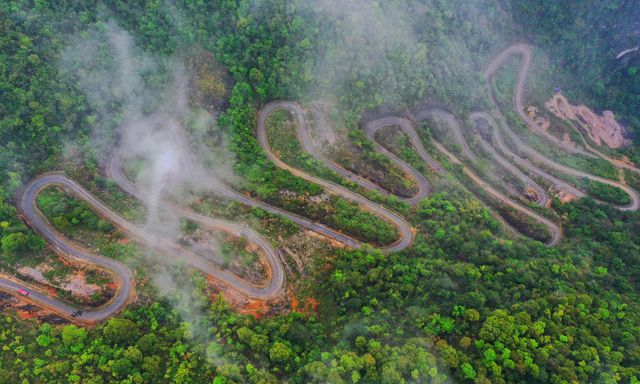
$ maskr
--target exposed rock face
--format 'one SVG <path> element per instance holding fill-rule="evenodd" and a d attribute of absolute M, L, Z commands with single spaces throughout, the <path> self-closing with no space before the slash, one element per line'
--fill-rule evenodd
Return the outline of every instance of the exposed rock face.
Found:
<path fill-rule="evenodd" d="M 624 129 L 615 119 L 613 112 L 609 111 L 604 111 L 602 115 L 596 114 L 587 107 L 583 105 L 575 106 L 570 104 L 565 97 L 559 94 L 555 94 L 550 100 L 545 103 L 546 108 L 560 118 L 576 121 L 588 135 L 591 140 L 598 145 L 606 145 L 611 148 L 619 148 L 628 144 L 628 140 L 624 136 Z"/>

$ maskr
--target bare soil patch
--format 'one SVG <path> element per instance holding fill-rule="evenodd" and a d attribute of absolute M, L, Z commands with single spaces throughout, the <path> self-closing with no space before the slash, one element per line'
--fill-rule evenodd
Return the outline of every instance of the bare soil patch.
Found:
<path fill-rule="evenodd" d="M 594 143 L 601 146 L 605 145 L 613 149 L 622 147 L 629 144 L 629 140 L 625 138 L 625 131 L 622 125 L 616 121 L 614 114 L 610 111 L 604 111 L 601 116 L 584 105 L 577 106 L 570 104 L 564 96 L 560 94 L 555 94 L 550 100 L 545 103 L 545 107 L 559 118 L 576 122 L 587 134 Z"/>

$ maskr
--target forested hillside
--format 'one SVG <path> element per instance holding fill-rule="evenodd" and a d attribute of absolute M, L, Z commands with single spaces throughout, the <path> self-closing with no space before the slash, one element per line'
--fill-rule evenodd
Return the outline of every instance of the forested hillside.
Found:
<path fill-rule="evenodd" d="M 565 85 L 583 97 L 589 97 L 591 102 L 600 109 L 612 109 L 629 120 L 632 127 L 638 127 L 638 111 L 640 107 L 640 77 L 637 72 L 640 65 L 640 54 L 634 48 L 640 44 L 640 10 L 634 1 L 603 2 L 599 1 L 516 1 L 510 1 L 513 12 L 514 20 L 523 27 L 523 32 L 536 43 L 548 50 L 552 61 L 562 69 L 565 75 L 570 76 Z M 633 51 L 623 54 L 628 49 Z"/>
<path fill-rule="evenodd" d="M 66 201 L 57 206 L 50 201 L 64 194 L 51 191 L 46 212 L 57 229 L 114 259 L 130 264 L 138 280 L 135 296 L 124 311 L 98 325 L 58 325 L 26 318 L 8 307 L 0 318 L 0 383 L 447 383 L 639 383 L 640 375 L 640 215 L 586 197 L 564 204 L 552 198 L 552 219 L 562 224 L 564 240 L 554 248 L 526 237 L 508 237 L 493 209 L 469 192 L 468 178 L 459 180 L 463 167 L 438 156 L 450 173 L 444 177 L 420 168 L 437 189 L 413 208 L 401 200 L 373 193 L 366 197 L 405 217 L 415 230 L 413 244 L 400 252 L 383 252 L 374 247 L 393 244 L 399 232 L 390 223 L 340 197 L 326 198 L 321 187 L 274 165 L 256 139 L 257 110 L 277 99 L 327 103 L 353 148 L 383 168 L 390 165 L 373 152 L 374 145 L 361 132 L 368 118 L 428 103 L 462 116 L 490 107 L 483 70 L 490 58 L 512 42 L 528 41 L 549 58 L 550 65 L 534 63 L 552 74 L 529 79 L 543 89 L 558 86 L 596 110 L 609 109 L 620 115 L 631 133 L 640 130 L 640 51 L 616 60 L 616 54 L 639 43 L 637 6 L 633 1 L 603 2 L 405 0 L 368 2 L 312 1 L 26 1 L 0 1 L 0 270 L 9 275 L 14 264 L 29 266 L 55 255 L 17 213 L 15 196 L 26 182 L 46 172 L 64 171 L 131 221 L 143 221 L 144 209 L 107 179 L 106 163 L 129 111 L 123 84 L 108 90 L 109 98 L 94 98 L 85 82 L 108 77 L 115 57 L 108 49 L 115 36 L 131 36 L 134 68 L 143 68 L 140 114 L 150 114 L 173 100 L 176 66 L 190 88 L 183 118 L 193 140 L 212 150 L 225 146 L 225 165 L 210 157 L 211 168 L 232 168 L 240 192 L 374 245 L 353 249 L 311 237 L 292 221 L 266 211 L 205 197 L 192 202 L 201 212 L 243 222 L 268 238 L 273 246 L 303 254 L 304 270 L 287 274 L 288 299 L 267 313 L 238 310 L 205 275 L 179 263 L 166 268 L 175 278 L 164 288 L 154 260 L 116 229 L 101 220 L 86 206 Z M 360 193 L 359 189 L 307 157 L 288 154 L 292 163 Z M 254 250 L 236 241 L 223 244 L 223 253 L 238 253 L 252 262 Z M 278 151 L 300 151 L 291 130 Z M 418 158 L 408 145 L 397 154 L 415 167 Z M 183 232 L 201 235 L 196 224 L 182 221 Z M 621 191 L 592 184 L 605 198 Z M 638 159 L 637 149 L 630 147 L 623 152 Z M 204 127 L 197 128 L 200 114 L 208 116 Z M 2 309 L 11 297 L 2 291 Z M 89 56 L 78 48 L 92 48 Z M 512 98 L 501 94 L 498 103 Z"/>

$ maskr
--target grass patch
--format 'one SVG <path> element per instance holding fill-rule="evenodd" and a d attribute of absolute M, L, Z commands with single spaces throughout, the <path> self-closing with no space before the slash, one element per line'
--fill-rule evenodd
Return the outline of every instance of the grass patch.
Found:
<path fill-rule="evenodd" d="M 592 196 L 597 199 L 613 204 L 620 205 L 628 205 L 631 201 L 629 195 L 621 189 L 617 187 L 584 178 L 581 182 L 582 187 Z"/>

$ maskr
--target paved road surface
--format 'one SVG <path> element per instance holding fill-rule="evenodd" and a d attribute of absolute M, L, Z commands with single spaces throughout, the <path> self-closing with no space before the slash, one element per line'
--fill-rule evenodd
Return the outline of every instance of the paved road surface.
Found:
<path fill-rule="evenodd" d="M 399 239 L 394 243 L 389 246 L 381 248 L 388 252 L 398 251 L 406 248 L 412 244 L 415 235 L 414 230 L 408 222 L 399 215 L 335 183 L 308 174 L 285 163 L 274 154 L 269 144 L 267 134 L 267 121 L 271 113 L 280 110 L 286 110 L 292 115 L 298 126 L 298 130 L 303 132 L 308 130 L 303 111 L 297 103 L 289 101 L 279 101 L 267 104 L 259 111 L 257 121 L 257 135 L 259 143 L 265 151 L 269 160 L 270 160 L 277 166 L 290 172 L 294 175 L 322 186 L 328 191 L 360 205 L 360 206 L 395 225 L 399 233 Z"/>
<path fill-rule="evenodd" d="M 525 113 L 523 105 L 523 95 L 527 77 L 532 57 L 532 47 L 526 44 L 514 44 L 504 50 L 490 62 L 485 71 L 485 78 L 489 81 L 492 79 L 498 69 L 513 55 L 521 55 L 522 58 L 513 97 L 513 107 L 520 117 L 534 133 L 546 139 L 570 153 L 581 154 L 586 156 L 593 157 L 590 153 L 586 152 L 572 143 L 564 142 L 539 126 Z M 490 92 L 493 96 L 493 91 L 490 86 Z"/>
<path fill-rule="evenodd" d="M 408 137 L 412 146 L 421 159 L 427 163 L 433 172 L 440 174 L 445 172 L 443 168 L 428 154 L 417 134 L 412 124 L 408 119 L 390 116 L 374 120 L 367 123 L 364 128 L 367 137 L 375 143 L 375 150 L 388 158 L 395 164 L 409 174 L 413 175 L 414 180 L 419 180 L 419 193 L 415 196 L 409 199 L 404 200 L 411 204 L 415 205 L 423 198 L 430 194 L 432 188 L 428 182 L 420 172 L 378 143 L 375 137 L 376 132 L 383 128 L 394 126 L 403 131 Z"/>
<path fill-rule="evenodd" d="M 45 188 L 51 186 L 58 186 L 70 192 L 90 205 L 99 209 L 107 209 L 92 195 L 72 180 L 62 174 L 46 174 L 33 180 L 22 189 L 17 201 L 17 206 L 23 217 L 37 233 L 47 241 L 56 253 L 79 262 L 94 264 L 113 273 L 116 278 L 118 288 L 112 300 L 98 309 L 87 311 L 77 317 L 78 321 L 86 323 L 94 323 L 102 320 L 125 307 L 134 288 L 134 277 L 130 269 L 120 262 L 94 254 L 89 251 L 74 244 L 61 234 L 46 220 L 37 207 L 36 200 L 37 195 Z M 66 318 L 72 319 L 72 315 L 77 309 L 71 305 L 23 283 L 3 278 L 0 278 L 0 284 L 3 288 L 15 291 L 21 288 L 30 292 L 28 299 L 54 311 Z"/>
<path fill-rule="evenodd" d="M 621 210 L 638 210 L 640 206 L 640 194 L 626 185 L 619 182 L 607 179 L 574 169 L 556 162 L 544 156 L 523 142 L 507 123 L 501 112 L 491 85 L 492 78 L 497 70 L 511 55 L 518 54 L 523 55 L 523 60 L 514 92 L 514 107 L 520 116 L 527 124 L 531 130 L 545 137 L 559 146 L 572 153 L 578 153 L 592 157 L 596 156 L 563 142 L 537 125 L 523 110 L 522 101 L 526 77 L 531 59 L 531 47 L 523 44 L 516 44 L 506 49 L 491 62 L 485 72 L 485 77 L 490 98 L 494 105 L 500 127 L 512 142 L 516 151 L 521 153 L 533 161 L 540 163 L 549 168 L 573 177 L 585 178 L 620 188 L 629 195 L 631 202 L 625 206 L 614 206 Z"/>
<path fill-rule="evenodd" d="M 454 163 L 463 165 L 463 172 L 473 181 L 486 192 L 503 203 L 530 217 L 541 224 L 547 227 L 551 235 L 547 245 L 552 246 L 556 245 L 562 240 L 562 230 L 557 224 L 533 211 L 521 204 L 513 200 L 487 183 L 470 169 L 464 165 L 454 154 L 450 152 L 441 144 L 434 140 L 434 144 L 438 150 L 444 154 Z M 416 120 L 437 119 L 445 122 L 454 132 L 458 131 L 460 134 L 454 136 L 459 140 L 463 142 L 458 142 L 467 158 L 476 158 L 464 141 L 464 137 L 462 136 L 459 123 L 453 115 L 441 109 L 435 108 L 421 110 L 415 114 Z"/>
<path fill-rule="evenodd" d="M 580 134 L 583 138 L 583 144 L 589 152 L 586 152 L 572 144 L 563 141 L 542 128 L 525 113 L 523 103 L 523 96 L 526 80 L 532 57 L 532 47 L 525 44 L 515 44 L 502 51 L 489 65 L 485 71 L 485 77 L 489 83 L 498 69 L 513 55 L 522 55 L 522 60 L 517 82 L 514 90 L 513 101 L 514 108 L 519 115 L 533 132 L 565 150 L 571 153 L 579 153 L 591 157 L 597 156 L 606 160 L 616 167 L 630 170 L 640 174 L 640 169 L 621 160 L 606 155 L 589 145 L 579 129 L 572 123 L 574 127 Z M 490 87 L 491 97 L 495 104 L 495 98 Z"/>
<path fill-rule="evenodd" d="M 478 115 L 472 113 L 470 116 L 471 123 L 476 128 L 475 132 L 478 137 L 483 149 L 491 155 L 497 163 L 510 172 L 515 177 L 521 180 L 527 187 L 536 191 L 538 205 L 544 208 L 550 204 L 550 199 L 546 190 L 515 166 L 494 149 L 491 145 L 479 131 L 481 121 L 487 121 Z"/>
<path fill-rule="evenodd" d="M 561 190 L 565 190 L 573 194 L 578 197 L 583 197 L 587 195 L 570 184 L 552 175 L 538 167 L 527 159 L 520 156 L 512 151 L 504 142 L 497 124 L 493 118 L 487 112 L 476 112 L 472 114 L 472 118 L 477 119 L 484 119 L 489 125 L 491 134 L 492 144 L 496 149 L 506 156 L 511 159 L 513 163 L 521 166 L 533 174 L 535 174 L 553 184 L 556 189 Z"/>
<path fill-rule="evenodd" d="M 84 323 L 94 323 L 104 320 L 125 307 L 134 291 L 134 277 L 130 269 L 122 263 L 97 255 L 72 243 L 63 235 L 56 231 L 37 208 L 36 197 L 47 186 L 58 186 L 87 203 L 92 209 L 126 233 L 168 259 L 176 259 L 215 278 L 221 283 L 251 298 L 270 299 L 283 294 L 285 277 L 281 256 L 269 241 L 248 226 L 221 219 L 205 216 L 166 201 L 160 201 L 159 209 L 199 223 L 206 227 L 246 238 L 260 249 L 260 256 L 267 265 L 268 280 L 264 285 L 253 284 L 183 248 L 171 240 L 157 236 L 125 220 L 74 181 L 61 174 L 52 173 L 40 176 L 26 185 L 18 195 L 17 207 L 28 224 L 47 241 L 57 254 L 79 261 L 93 264 L 111 271 L 116 277 L 118 289 L 112 300 L 97 309 L 86 310 L 74 319 L 72 315 L 76 308 L 33 287 L 6 277 L 0 277 L 0 289 L 15 291 L 22 288 L 30 292 L 28 299 L 52 310 L 66 318 Z M 381 248 L 386 253 L 403 250 L 413 243 L 414 230 L 407 221 L 397 214 L 339 185 L 305 173 L 284 163 L 272 151 L 267 140 L 267 121 L 271 113 L 278 110 L 288 110 L 296 121 L 299 140 L 306 151 L 342 176 L 366 188 L 389 194 L 368 180 L 352 173 L 321 155 L 313 145 L 302 109 L 297 103 L 289 101 L 268 103 L 258 112 L 257 137 L 267 156 L 277 166 L 308 181 L 322 186 L 329 192 L 349 200 L 395 225 L 399 233 L 397 242 Z M 630 195 L 631 204 L 616 207 L 623 210 L 637 210 L 640 206 L 640 195 L 626 185 L 567 167 L 543 156 L 523 143 L 498 112 L 498 117 L 501 127 L 515 146 L 515 152 L 505 145 L 498 126 L 487 113 L 477 112 L 471 115 L 472 120 L 485 119 L 492 128 L 492 143 L 503 154 L 530 172 L 547 179 L 558 187 L 572 191 L 578 196 L 585 196 L 582 192 L 542 170 L 516 152 L 559 172 L 576 177 L 583 177 L 620 188 Z M 591 155 L 574 146 L 569 146 L 540 128 L 523 112 L 522 95 L 531 58 L 531 48 L 520 43 L 508 48 L 492 61 L 485 73 L 491 99 L 497 106 L 490 82 L 497 69 L 513 54 L 521 54 L 523 58 L 514 95 L 514 108 L 531 129 L 570 152 Z M 361 247 L 361 242 L 325 226 L 244 195 L 211 176 L 202 176 L 210 179 L 212 188 L 220 196 L 285 217 L 305 228 L 319 233 L 351 247 Z M 365 127 L 368 137 L 375 141 L 375 132 L 383 127 L 397 126 L 405 132 L 418 155 L 437 173 L 444 173 L 442 167 L 428 154 L 410 121 L 399 117 L 386 117 L 368 123 Z M 468 168 L 463 166 L 465 174 L 492 196 L 546 226 L 553 236 L 547 245 L 555 245 L 562 239 L 562 231 L 558 225 L 509 198 L 485 182 Z M 474 162 L 478 160 L 466 143 L 459 124 L 453 115 L 441 109 L 434 108 L 420 111 L 416 114 L 416 120 L 437 118 L 445 121 L 451 128 L 467 159 Z M 430 193 L 431 187 L 422 174 L 377 143 L 375 148 L 418 182 L 418 194 L 404 200 L 412 205 Z M 123 174 L 121 156 L 115 151 L 107 167 L 107 175 L 124 190 L 139 199 L 145 200 L 147 195 Z M 496 151 L 490 151 L 495 159 L 526 183 L 539 190 L 538 185 L 512 165 Z M 434 141 L 435 147 L 456 164 L 463 163 L 439 143 Z M 547 201 L 546 193 L 540 193 L 542 206 Z M 621 167 L 638 169 L 617 164 Z"/>
<path fill-rule="evenodd" d="M 374 190 L 384 196 L 395 196 L 398 200 L 403 201 L 411 205 L 415 205 L 423 198 L 427 196 L 431 193 L 431 186 L 422 174 L 418 172 L 412 167 L 398 159 L 395 163 L 404 173 L 412 178 L 416 182 L 418 190 L 415 195 L 408 197 L 396 195 L 367 179 L 350 171 L 323 155 L 319 149 L 314 144 L 310 133 L 307 129 L 308 125 L 296 125 L 296 130 L 298 138 L 304 150 L 312 156 L 316 160 L 320 162 L 344 178 L 359 185 L 365 189 Z M 365 129 L 370 139 L 375 142 L 373 135 L 368 128 L 386 119 L 384 118 L 368 123 Z M 378 151 L 386 151 L 381 146 Z M 394 156 L 390 152 L 388 157 Z M 298 105 L 296 110 L 300 110 Z M 384 127 L 378 127 L 376 130 Z"/>
<path fill-rule="evenodd" d="M 94 310 L 85 310 L 83 314 L 74 319 L 79 322 L 90 323 L 98 322 L 114 314 L 125 306 L 133 290 L 134 279 L 132 273 L 124 264 L 92 253 L 75 245 L 54 229 L 37 208 L 36 199 L 39 192 L 50 186 L 58 186 L 87 203 L 95 212 L 138 241 L 155 250 L 168 261 L 178 260 L 215 278 L 222 284 L 234 289 L 251 298 L 268 299 L 279 296 L 284 290 L 284 274 L 279 253 L 265 238 L 247 226 L 220 219 L 208 217 L 164 202 L 160 202 L 160 209 L 171 212 L 179 217 L 195 221 L 205 227 L 243 237 L 258 247 L 260 255 L 267 266 L 268 281 L 264 285 L 253 284 L 167 239 L 150 233 L 145 229 L 132 224 L 117 214 L 74 181 L 63 175 L 54 173 L 42 175 L 31 182 L 23 189 L 18 201 L 18 208 L 26 220 L 52 247 L 60 255 L 80 261 L 97 265 L 111 271 L 116 275 L 119 288 L 113 300 L 106 305 Z M 63 316 L 68 318 L 77 309 L 57 299 L 46 296 L 24 284 L 0 279 L 4 287 L 13 289 L 22 288 L 31 292 L 28 298 L 53 310 Z"/>

